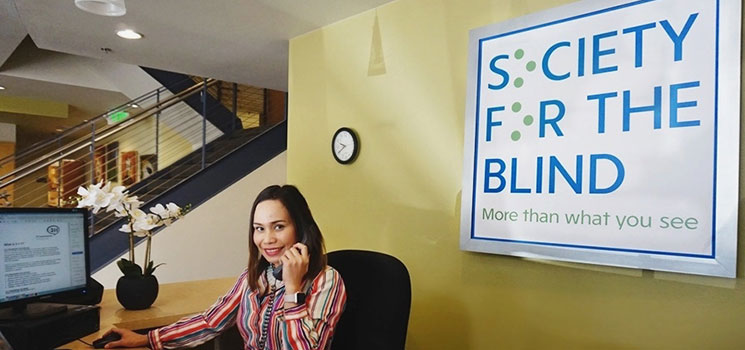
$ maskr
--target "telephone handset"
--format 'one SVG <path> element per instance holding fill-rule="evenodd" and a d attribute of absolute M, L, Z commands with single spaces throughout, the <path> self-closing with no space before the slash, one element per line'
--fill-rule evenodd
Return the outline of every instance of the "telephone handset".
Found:
<path fill-rule="evenodd" d="M 282 264 L 280 264 L 280 265 L 273 269 L 273 274 L 274 278 L 278 280 L 282 280 L 283 278 L 282 274 L 283 268 Z M 307 246 L 307 241 L 304 237 L 304 239 L 299 242 L 302 243 Z M 298 251 L 300 251 L 299 248 Z"/>

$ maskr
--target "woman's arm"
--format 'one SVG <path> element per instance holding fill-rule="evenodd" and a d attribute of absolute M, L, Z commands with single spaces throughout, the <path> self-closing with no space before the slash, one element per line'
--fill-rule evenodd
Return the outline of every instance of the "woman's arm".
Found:
<path fill-rule="evenodd" d="M 342 313 L 346 300 L 346 293 L 344 284 L 339 273 L 332 268 L 326 267 L 313 281 L 305 304 L 292 306 L 284 309 L 284 316 L 289 344 L 292 349 L 324 349 L 331 338 L 334 329 Z"/>
<path fill-rule="evenodd" d="M 166 349 L 177 349 L 196 346 L 212 339 L 222 332 L 227 327 L 235 323 L 236 315 L 247 284 L 247 269 L 241 275 L 231 290 L 223 296 L 204 313 L 182 319 L 171 325 L 150 331 L 148 337 L 150 347 L 155 350 Z"/>

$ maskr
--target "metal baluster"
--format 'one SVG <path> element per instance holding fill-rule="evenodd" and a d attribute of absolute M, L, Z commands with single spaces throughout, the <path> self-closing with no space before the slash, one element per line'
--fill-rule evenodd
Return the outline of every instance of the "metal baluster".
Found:
<path fill-rule="evenodd" d="M 90 154 L 90 158 L 91 162 L 90 169 L 91 179 L 90 184 L 96 183 L 96 175 L 95 152 L 95 137 L 96 133 L 95 122 L 91 122 L 91 131 Z M 90 215 L 89 232 L 89 236 L 95 235 L 95 223 L 96 215 Z"/>
<path fill-rule="evenodd" d="M 207 117 L 206 119 L 207 113 L 207 79 L 203 77 L 203 82 L 202 101 L 203 105 L 202 134 L 202 154 L 201 169 L 205 169 L 206 157 L 206 123 Z"/>
<path fill-rule="evenodd" d="M 158 111 L 156 114 L 156 120 L 155 143 L 155 161 L 153 165 L 153 171 L 156 172 L 158 171 L 159 155 L 159 121 L 161 112 L 160 99 L 160 90 L 156 90 L 156 104 L 158 107 Z"/>
<path fill-rule="evenodd" d="M 238 118 L 237 113 L 237 108 L 238 110 L 237 103 L 237 94 L 238 92 L 237 83 L 233 83 L 232 90 L 233 88 L 233 111 L 234 117 L 232 120 L 232 130 L 235 131 L 236 125 L 236 119 Z"/>
<path fill-rule="evenodd" d="M 263 104 L 262 109 L 263 109 L 259 116 L 259 126 L 265 126 L 267 123 L 269 106 L 268 89 L 264 88 L 262 91 L 263 95 Z"/>
<path fill-rule="evenodd" d="M 61 157 L 58 161 L 57 176 L 57 208 L 61 208 L 61 201 L 62 193 L 61 195 L 62 183 L 62 175 L 63 167 L 62 169 L 63 160 Z M 58 137 L 57 141 L 58 145 L 57 146 L 58 150 L 60 150 L 60 153 L 59 153 L 62 158 L 63 154 L 61 150 L 61 138 Z"/>

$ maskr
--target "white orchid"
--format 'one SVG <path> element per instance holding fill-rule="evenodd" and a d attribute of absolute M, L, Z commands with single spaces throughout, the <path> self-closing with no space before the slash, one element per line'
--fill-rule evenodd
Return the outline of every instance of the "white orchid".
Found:
<path fill-rule="evenodd" d="M 150 235 L 150 230 L 161 225 L 158 218 L 139 209 L 129 211 L 130 217 L 129 222 L 123 225 L 120 229 L 120 232 L 131 233 L 138 237 L 146 237 Z"/>
<path fill-rule="evenodd" d="M 86 207 L 91 208 L 93 213 L 95 214 L 102 208 L 109 206 L 114 195 L 108 191 L 101 188 L 101 183 L 96 184 L 91 184 L 87 189 L 84 187 L 79 187 L 77 193 L 82 197 L 78 203 L 78 208 Z"/>
<path fill-rule="evenodd" d="M 169 218 L 177 218 L 181 216 L 182 216 L 182 210 L 179 206 L 172 202 L 171 202 L 166 205 L 166 207 L 168 210 L 168 214 Z"/>
<path fill-rule="evenodd" d="M 181 208 L 175 204 L 171 202 L 166 205 L 165 208 L 162 204 L 158 204 L 155 206 L 150 208 L 150 211 L 155 215 L 167 226 L 171 224 L 174 219 L 180 217 L 182 212 Z"/>
<path fill-rule="evenodd" d="M 172 202 L 165 206 L 158 204 L 150 208 L 151 213 L 147 213 L 139 208 L 144 204 L 137 197 L 129 195 L 124 186 L 113 186 L 110 181 L 104 185 L 100 183 L 92 184 L 87 187 L 81 187 L 77 190 L 80 196 L 78 207 L 91 208 L 94 214 L 104 207 L 107 212 L 114 211 L 115 217 L 127 217 L 127 223 L 123 224 L 119 230 L 129 235 L 130 248 L 129 252 L 130 260 L 122 259 L 118 264 L 124 275 L 135 274 L 142 275 L 142 270 L 134 261 L 134 237 L 146 237 L 147 243 L 145 257 L 145 275 L 150 275 L 156 267 L 150 259 L 152 230 L 163 225 L 170 225 L 174 220 L 183 216 L 188 209 L 184 210 Z M 140 271 L 138 273 L 131 271 Z"/>
<path fill-rule="evenodd" d="M 153 207 L 150 208 L 150 212 L 159 216 L 162 218 L 166 218 L 170 215 L 168 215 L 168 210 L 162 204 L 158 204 Z"/>
<path fill-rule="evenodd" d="M 171 220 L 168 209 L 161 204 L 157 204 L 156 206 L 150 208 L 150 212 L 157 216 L 158 217 L 163 221 L 166 226 L 170 225 L 172 220 Z"/>
<path fill-rule="evenodd" d="M 116 186 L 108 192 L 113 195 L 110 204 L 107 208 L 107 212 L 116 211 L 115 216 L 122 217 L 127 215 L 119 215 L 124 210 L 123 206 L 125 202 L 124 203 L 124 199 L 128 197 L 127 193 L 124 186 Z M 106 185 L 110 187 L 111 182 Z"/>

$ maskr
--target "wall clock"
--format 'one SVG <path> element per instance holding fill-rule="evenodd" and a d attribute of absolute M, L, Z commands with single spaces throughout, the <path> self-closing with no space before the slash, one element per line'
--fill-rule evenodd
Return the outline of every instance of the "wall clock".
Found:
<path fill-rule="evenodd" d="M 342 127 L 336 131 L 332 139 L 332 153 L 337 162 L 341 164 L 348 164 L 353 162 L 356 158 L 360 149 L 359 139 L 356 133 L 351 129 L 347 127 Z"/>

